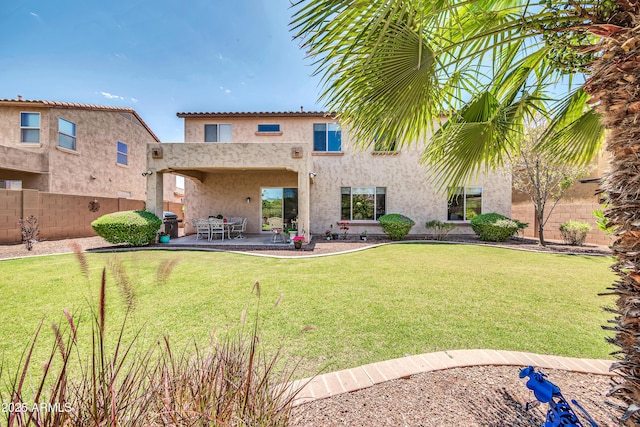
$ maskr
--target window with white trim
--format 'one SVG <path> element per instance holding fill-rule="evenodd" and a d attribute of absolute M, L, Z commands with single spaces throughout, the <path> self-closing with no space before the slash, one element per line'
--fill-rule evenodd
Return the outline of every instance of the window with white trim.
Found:
<path fill-rule="evenodd" d="M 40 113 L 21 112 L 21 143 L 40 143 Z"/>
<path fill-rule="evenodd" d="M 448 201 L 447 220 L 452 221 L 469 221 L 478 215 L 482 214 L 482 187 L 458 187 Z"/>
<path fill-rule="evenodd" d="M 386 188 L 382 187 L 341 187 L 341 220 L 354 221 L 374 221 L 386 213 Z"/>
<path fill-rule="evenodd" d="M 117 141 L 117 163 L 121 165 L 128 165 L 128 146 L 127 144 L 120 141 Z"/>
<path fill-rule="evenodd" d="M 313 125 L 314 151 L 317 152 L 341 152 L 341 131 L 338 123 L 322 123 Z"/>
<path fill-rule="evenodd" d="M 232 142 L 232 124 L 207 124 L 204 129 L 205 137 L 205 142 Z"/>
<path fill-rule="evenodd" d="M 76 127 L 75 123 L 69 121 L 61 118 L 58 118 L 58 134 L 59 140 L 58 145 L 61 147 L 72 150 L 76 151 Z"/>

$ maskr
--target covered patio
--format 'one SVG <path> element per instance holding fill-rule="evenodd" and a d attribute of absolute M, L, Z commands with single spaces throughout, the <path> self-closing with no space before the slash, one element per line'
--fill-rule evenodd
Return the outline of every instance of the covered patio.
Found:
<path fill-rule="evenodd" d="M 187 237 L 195 232 L 193 221 L 197 219 L 205 219 L 218 216 L 247 218 L 246 235 L 250 236 L 249 243 L 224 240 L 224 244 L 250 245 L 264 240 L 270 244 L 273 234 L 267 224 L 274 218 L 281 220 L 283 229 L 294 227 L 298 235 L 304 235 L 309 242 L 310 187 L 313 181 L 310 154 L 300 144 L 284 143 L 164 143 L 160 144 L 149 144 L 147 152 L 147 209 L 157 214 L 162 212 L 163 173 L 171 173 L 185 177 L 184 218 Z M 206 244 L 218 244 L 214 240 Z"/>

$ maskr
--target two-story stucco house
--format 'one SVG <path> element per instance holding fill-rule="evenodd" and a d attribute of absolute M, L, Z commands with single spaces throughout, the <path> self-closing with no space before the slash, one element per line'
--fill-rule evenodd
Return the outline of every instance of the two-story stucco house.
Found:
<path fill-rule="evenodd" d="M 146 179 L 142 174 L 146 169 L 146 147 L 148 143 L 161 142 L 137 113 L 130 108 L 93 105 L 41 100 L 3 99 L 0 103 L 0 189 L 30 189 L 51 193 L 146 200 Z M 167 200 L 174 200 L 175 178 L 167 175 L 165 184 Z"/>
<path fill-rule="evenodd" d="M 416 145 L 396 151 L 393 147 L 373 147 L 367 150 L 356 149 L 348 133 L 334 117 L 323 112 L 302 112 L 177 113 L 184 121 L 185 143 L 149 144 L 147 158 L 148 166 L 154 173 L 147 178 L 147 208 L 158 213 L 162 208 L 162 174 L 176 173 L 185 177 L 185 219 L 213 215 L 248 217 L 247 233 L 269 232 L 264 223 L 272 216 L 282 217 L 285 224 L 297 219 L 298 232 L 307 235 L 322 235 L 332 227 L 335 232 L 339 232 L 337 221 L 349 221 L 349 234 L 357 234 L 365 230 L 372 234 L 382 234 L 377 218 L 386 213 L 402 213 L 417 222 L 411 234 L 426 234 L 425 222 L 431 220 L 451 221 L 461 225 L 461 232 L 468 232 L 468 222 L 471 217 L 482 212 L 498 212 L 510 216 L 511 206 L 511 177 L 508 171 L 494 172 L 459 190 L 459 196 L 449 200 L 446 195 L 437 192 L 424 165 L 418 164 L 423 147 Z"/>

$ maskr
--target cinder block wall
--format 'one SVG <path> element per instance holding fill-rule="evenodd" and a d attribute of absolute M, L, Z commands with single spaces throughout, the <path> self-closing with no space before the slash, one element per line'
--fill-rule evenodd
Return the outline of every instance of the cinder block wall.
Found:
<path fill-rule="evenodd" d="M 23 191 L 18 191 L 6 190 L 0 189 L 0 243 L 8 242 L 6 243 L 21 242 L 21 234 L 18 222 L 23 216 L 22 210 L 23 206 L 22 200 L 23 196 Z"/>
<path fill-rule="evenodd" d="M 609 245 L 611 241 L 610 237 L 605 233 L 598 229 L 593 214 L 594 211 L 602 208 L 600 204 L 594 203 L 580 202 L 582 203 L 561 203 L 556 206 L 545 226 L 544 231 L 546 240 L 562 240 L 559 228 L 561 224 L 569 220 L 583 222 L 590 224 L 592 229 L 587 235 L 586 243 L 605 245 Z M 525 230 L 525 237 L 538 237 L 537 226 L 535 221 L 533 204 L 528 204 L 520 204 L 512 206 L 512 218 L 529 223 L 529 226 Z"/>
<path fill-rule="evenodd" d="M 80 237 L 90 237 L 96 235 L 90 225 L 92 221 L 105 214 L 118 211 L 144 209 L 145 203 L 141 200 L 57 194 L 40 192 L 36 190 L 0 190 L 0 244 L 7 244 L 20 243 L 22 239 L 20 227 L 18 223 L 19 219 L 33 215 L 39 220 L 40 240 L 55 240 Z M 93 213 L 89 208 L 90 203 L 96 201 L 100 208 Z"/>

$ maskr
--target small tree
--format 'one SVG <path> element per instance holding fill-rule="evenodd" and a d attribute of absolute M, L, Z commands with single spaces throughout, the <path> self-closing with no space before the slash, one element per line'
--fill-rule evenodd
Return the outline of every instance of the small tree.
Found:
<path fill-rule="evenodd" d="M 528 195 L 534 206 L 540 244 L 545 247 L 544 228 L 554 209 L 573 184 L 588 173 L 590 168 L 551 160 L 551 156 L 547 156 L 543 151 L 539 151 L 534 149 L 541 139 L 547 127 L 547 123 L 539 118 L 532 121 L 525 129 L 519 155 L 512 164 L 513 176 L 513 188 Z"/>
<path fill-rule="evenodd" d="M 35 216 L 31 215 L 25 219 L 20 219 L 18 222 L 21 228 L 22 239 L 28 251 L 32 250 L 34 244 L 38 241 L 39 235 L 39 225 L 38 220 Z"/>

